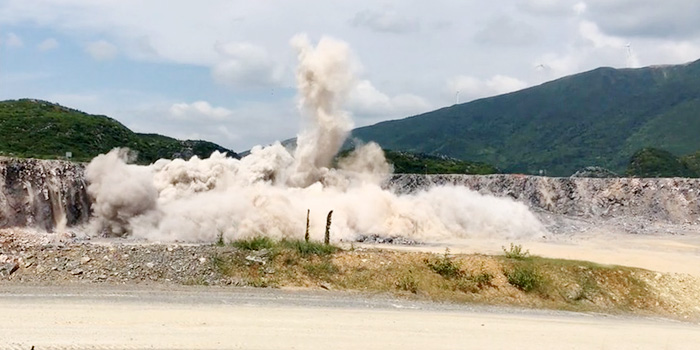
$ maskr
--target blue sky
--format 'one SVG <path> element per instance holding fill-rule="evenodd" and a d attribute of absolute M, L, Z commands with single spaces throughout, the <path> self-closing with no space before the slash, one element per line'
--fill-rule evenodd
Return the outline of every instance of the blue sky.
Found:
<path fill-rule="evenodd" d="M 95 114 L 107 114 L 138 132 L 156 132 L 180 138 L 207 139 L 238 151 L 295 136 L 301 120 L 295 101 L 294 76 L 295 55 L 288 42 L 297 33 L 306 33 L 314 41 L 326 35 L 348 42 L 355 55 L 357 82 L 345 106 L 353 115 L 357 127 L 412 115 L 453 104 L 533 86 L 548 80 L 602 66 L 625 67 L 683 63 L 700 59 L 700 2 L 689 0 L 586 0 L 508 0 L 487 3 L 476 1 L 272 1 L 203 0 L 199 1 L 129 0 L 0 0 L 0 99 L 41 98 Z"/>

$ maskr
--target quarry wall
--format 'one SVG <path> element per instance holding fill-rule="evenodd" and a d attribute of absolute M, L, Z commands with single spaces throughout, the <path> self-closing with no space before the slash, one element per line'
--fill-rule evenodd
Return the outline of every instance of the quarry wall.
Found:
<path fill-rule="evenodd" d="M 401 194 L 410 194 L 432 186 L 445 185 L 465 186 L 482 194 L 511 198 L 524 203 L 534 211 L 556 214 L 574 218 L 597 219 L 626 218 L 673 224 L 700 224 L 700 179 L 672 178 L 649 179 L 629 178 L 555 178 L 507 174 L 491 175 L 431 175 L 395 174 L 385 183 L 385 187 Z M 13 227 L 30 227 L 51 232 L 59 228 L 77 226 L 87 223 L 90 216 L 91 200 L 87 193 L 83 164 L 53 160 L 0 158 L 0 228 Z"/>
<path fill-rule="evenodd" d="M 392 176 L 385 186 L 399 193 L 411 193 L 437 185 L 448 185 L 465 186 L 479 193 L 501 197 L 509 197 L 526 204 L 535 211 L 541 211 L 573 217 L 596 219 L 605 219 L 622 217 L 637 218 L 671 224 L 700 224 L 700 179 L 676 178 L 559 178 L 506 174 L 488 175 L 426 175 L 398 174 Z"/>

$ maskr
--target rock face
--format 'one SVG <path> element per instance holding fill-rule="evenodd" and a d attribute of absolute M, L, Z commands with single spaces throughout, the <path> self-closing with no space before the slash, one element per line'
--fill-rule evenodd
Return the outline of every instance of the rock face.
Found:
<path fill-rule="evenodd" d="M 558 178 L 505 174 L 480 176 L 472 175 L 426 175 L 398 174 L 393 176 L 387 184 L 388 188 L 400 193 L 410 193 L 436 185 L 450 185 L 465 186 L 480 193 L 503 197 L 509 197 L 526 204 L 532 209 L 571 217 L 597 219 L 626 218 L 673 224 L 700 224 L 700 179 L 672 178 Z"/>
<path fill-rule="evenodd" d="M 595 222 L 620 220 L 624 225 L 636 222 L 644 226 L 651 224 L 691 225 L 695 231 L 700 225 L 700 179 L 672 178 L 645 179 L 635 178 L 558 178 L 516 175 L 428 175 L 396 174 L 384 186 L 398 193 L 408 194 L 437 185 L 450 185 L 465 186 L 480 193 L 503 197 L 509 197 L 526 204 L 544 221 L 563 218 Z M 49 232 L 59 231 L 63 228 L 85 224 L 89 220 L 92 200 L 88 197 L 83 165 L 64 161 L 0 158 L 0 228 L 15 227 L 30 227 Z M 644 230 L 635 229 L 638 233 Z"/>
<path fill-rule="evenodd" d="M 81 164 L 62 161 L 50 160 L 0 158 L 0 228 L 11 227 L 31 227 L 51 232 L 58 228 L 80 225 L 88 221 L 90 214 L 90 201 L 86 191 L 87 187 L 84 178 L 84 168 Z"/>

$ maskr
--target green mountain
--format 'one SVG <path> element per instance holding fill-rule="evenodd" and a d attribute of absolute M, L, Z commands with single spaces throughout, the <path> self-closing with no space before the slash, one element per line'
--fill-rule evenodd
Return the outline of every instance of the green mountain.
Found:
<path fill-rule="evenodd" d="M 236 153 L 213 143 L 205 141 L 180 140 L 156 134 L 136 134 L 117 121 L 106 116 L 92 115 L 45 101 L 30 99 L 0 101 L 0 155 L 39 158 L 62 158 L 68 152 L 72 152 L 72 159 L 79 161 L 88 161 L 98 154 L 105 153 L 116 147 L 128 147 L 138 152 L 138 163 L 150 163 L 161 158 L 188 158 L 192 156 L 207 157 L 215 150 L 226 152 L 231 156 L 237 157 Z"/>
<path fill-rule="evenodd" d="M 492 164 L 506 172 L 535 174 L 542 170 L 553 176 L 567 176 L 586 166 L 600 166 L 624 174 L 631 156 L 637 151 L 646 147 L 662 148 L 680 156 L 700 150 L 700 60 L 689 64 L 631 69 L 601 68 L 560 79 L 516 92 L 455 105 L 405 119 L 389 121 L 353 130 L 353 136 L 361 140 L 378 142 L 383 148 L 419 153 L 436 154 Z"/>

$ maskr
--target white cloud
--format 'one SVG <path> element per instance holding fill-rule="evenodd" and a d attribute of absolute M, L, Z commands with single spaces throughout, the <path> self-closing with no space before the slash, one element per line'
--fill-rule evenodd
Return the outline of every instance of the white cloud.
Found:
<path fill-rule="evenodd" d="M 358 126 L 387 119 L 393 119 L 412 115 L 427 111 L 431 108 L 427 101 L 417 95 L 409 94 L 399 94 L 391 97 L 380 91 L 368 80 L 361 80 L 356 85 L 353 90 L 350 91 L 347 106 L 353 114 L 358 123 Z"/>
<path fill-rule="evenodd" d="M 116 46 L 104 40 L 100 40 L 89 43 L 85 48 L 85 51 L 94 59 L 100 61 L 112 60 L 117 56 L 118 50 Z"/>
<path fill-rule="evenodd" d="M 365 27 L 373 31 L 400 34 L 415 32 L 420 29 L 420 25 L 417 19 L 412 17 L 402 16 L 395 11 L 390 9 L 387 9 L 383 11 L 364 10 L 357 13 L 355 15 L 350 21 L 351 24 L 356 27 Z"/>
<path fill-rule="evenodd" d="M 218 44 L 216 48 L 220 56 L 220 61 L 213 65 L 211 72 L 214 80 L 225 85 L 236 86 L 273 86 L 278 84 L 282 77 L 283 69 L 272 61 L 264 48 L 248 43 L 242 42 Z"/>
<path fill-rule="evenodd" d="M 475 99 L 503 94 L 520 90 L 528 87 L 528 83 L 513 77 L 498 74 L 490 78 L 483 80 L 470 76 L 461 75 L 449 79 L 447 83 L 447 92 L 453 96 L 458 93 L 459 103 L 471 101 Z"/>
<path fill-rule="evenodd" d="M 13 47 L 17 48 L 18 47 L 22 47 L 24 44 L 22 40 L 17 34 L 13 33 L 8 33 L 5 40 L 5 45 L 9 47 Z"/>
<path fill-rule="evenodd" d="M 37 49 L 40 51 L 44 52 L 52 50 L 58 48 L 59 44 L 59 43 L 56 39 L 52 38 L 48 38 L 43 41 L 37 45 Z"/>
<path fill-rule="evenodd" d="M 209 102 L 203 101 L 197 101 L 190 104 L 186 103 L 177 103 L 172 105 L 169 110 L 171 117 L 178 120 L 185 121 L 200 121 L 204 122 L 209 121 L 223 121 L 229 119 L 233 116 L 233 112 L 231 110 L 221 107 L 213 107 Z"/>

